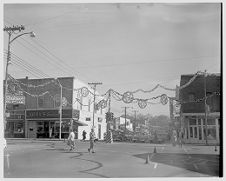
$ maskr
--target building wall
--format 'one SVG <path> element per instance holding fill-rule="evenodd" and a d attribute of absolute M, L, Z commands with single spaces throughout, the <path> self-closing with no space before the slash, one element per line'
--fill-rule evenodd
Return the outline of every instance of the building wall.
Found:
<path fill-rule="evenodd" d="M 221 96 L 217 95 L 212 96 L 212 97 L 207 99 L 207 103 L 210 108 L 208 113 L 207 111 L 207 121 L 205 121 L 205 101 L 197 102 L 188 102 L 192 93 L 194 100 L 201 99 L 205 97 L 204 86 L 204 76 L 198 76 L 190 85 L 180 91 L 180 101 L 188 103 L 183 103 L 181 106 L 182 126 L 184 134 L 184 141 L 187 143 L 201 143 L 205 144 L 206 142 L 210 143 L 219 144 L 220 140 L 219 131 L 220 127 L 222 124 L 220 117 L 221 103 Z M 220 80 L 221 78 L 219 74 L 214 75 L 206 77 L 206 90 L 207 96 L 215 92 L 221 92 L 221 84 Z M 181 86 L 187 83 L 194 75 L 181 75 Z M 207 126 L 207 139 L 205 132 Z"/>
<path fill-rule="evenodd" d="M 88 126 L 79 126 L 78 129 L 79 134 L 78 135 L 78 139 L 82 139 L 82 133 L 84 129 L 87 133 L 87 134 L 86 138 L 89 139 L 89 134 L 93 125 L 93 105 L 94 107 L 93 100 L 93 96 L 94 95 L 90 94 L 86 97 L 82 97 L 79 93 L 78 91 L 74 91 L 73 96 L 73 101 L 74 103 L 72 108 L 80 110 L 80 117 L 79 121 L 83 122 L 86 124 L 88 124 Z M 104 139 L 104 133 L 106 132 L 106 128 L 107 126 L 105 117 L 106 109 L 106 108 L 101 110 L 101 109 L 96 111 L 95 113 L 94 120 L 94 130 L 98 139 Z M 93 89 L 92 89 L 86 84 L 77 79 L 75 79 L 74 82 L 74 89 L 78 89 L 83 87 L 87 87 L 93 94 Z M 101 99 L 102 101 L 102 97 L 98 96 L 96 96 L 96 101 L 94 102 L 98 103 Z M 96 94 L 98 95 L 98 93 L 96 90 Z M 80 104 L 82 103 L 83 105 Z"/>
<path fill-rule="evenodd" d="M 57 81 L 53 83 L 48 84 L 46 83 L 54 80 L 53 78 L 47 79 L 27 79 L 18 79 L 21 83 L 21 88 L 32 95 L 39 95 L 44 92 L 48 91 L 49 93 L 39 97 L 35 97 L 24 93 L 25 97 L 25 105 L 19 104 L 20 105 L 10 104 L 7 105 L 7 109 L 14 110 L 23 111 L 20 115 L 12 116 L 8 117 L 7 122 L 8 122 L 7 127 L 10 131 L 6 132 L 6 137 L 28 137 L 36 138 L 36 133 L 39 127 L 43 127 L 46 131 L 50 132 L 51 126 L 55 132 L 59 131 L 59 118 L 55 117 L 56 118 L 47 118 L 43 117 L 34 119 L 26 119 L 26 115 L 25 110 L 37 110 L 36 112 L 43 110 L 54 110 L 58 111 L 60 104 L 60 87 Z M 93 118 L 93 103 L 91 103 L 93 100 L 92 94 L 87 97 L 82 97 L 82 99 L 74 89 L 85 87 L 89 86 L 73 77 L 64 77 L 59 79 L 60 83 L 63 87 L 62 92 L 63 102 L 63 110 L 70 110 L 75 109 L 80 111 L 80 118 L 77 120 L 89 125 L 87 126 L 76 126 L 75 129 L 77 129 L 78 133 L 76 136 L 78 139 L 82 139 L 82 131 L 85 130 L 89 133 L 91 129 L 93 125 L 92 116 Z M 103 140 L 103 136 L 106 130 L 105 110 L 98 110 L 95 114 L 95 119 L 94 123 L 95 127 L 96 137 Z M 63 138 L 68 135 L 69 131 L 70 118 L 62 118 L 62 124 L 64 128 L 61 129 L 64 134 Z M 45 86 L 33 87 L 25 86 L 29 84 L 32 85 L 41 85 L 46 84 Z M 96 102 L 100 101 L 101 97 L 97 96 Z M 77 102 L 78 98 L 84 106 Z M 89 117 L 90 121 L 85 120 Z M 87 135 L 87 139 L 89 139 L 89 134 Z M 90 91 L 94 91 L 91 88 Z M 56 124 L 58 124 L 58 129 L 56 125 Z M 44 136 L 48 137 L 48 134 Z M 48 128 L 45 129 L 46 125 Z M 91 104 L 89 106 L 89 101 Z"/>

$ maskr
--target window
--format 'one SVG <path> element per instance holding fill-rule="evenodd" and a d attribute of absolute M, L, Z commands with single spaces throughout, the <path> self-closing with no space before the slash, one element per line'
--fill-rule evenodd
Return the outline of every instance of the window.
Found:
<path fill-rule="evenodd" d="M 23 133 L 24 131 L 24 127 L 23 129 L 24 125 L 23 123 L 15 123 L 14 126 L 14 133 Z"/>
<path fill-rule="evenodd" d="M 195 101 L 195 97 L 194 93 L 190 93 L 188 96 L 188 101 L 191 102 Z"/>
<path fill-rule="evenodd" d="M 98 117 L 98 122 L 102 122 L 103 119 L 100 117 Z"/>
<path fill-rule="evenodd" d="M 90 117 L 86 117 L 86 121 L 91 121 L 91 118 Z"/>

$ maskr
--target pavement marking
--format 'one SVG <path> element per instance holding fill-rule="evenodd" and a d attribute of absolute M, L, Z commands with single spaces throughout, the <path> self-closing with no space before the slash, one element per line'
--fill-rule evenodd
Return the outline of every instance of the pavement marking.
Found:
<path fill-rule="evenodd" d="M 7 152 L 6 157 L 8 170 L 10 167 L 9 156 L 10 156 Z"/>
<path fill-rule="evenodd" d="M 154 165 L 154 169 L 156 169 L 158 164 L 156 162 Z"/>
<path fill-rule="evenodd" d="M 194 166 L 196 170 L 198 170 L 198 166 L 195 164 L 192 165 Z"/>

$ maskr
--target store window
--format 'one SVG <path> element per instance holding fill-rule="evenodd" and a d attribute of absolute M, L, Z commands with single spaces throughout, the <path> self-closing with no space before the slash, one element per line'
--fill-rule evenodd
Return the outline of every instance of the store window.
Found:
<path fill-rule="evenodd" d="M 14 125 L 14 133 L 23 133 L 24 131 L 24 124 L 23 123 L 19 123 L 15 122 Z"/>
<path fill-rule="evenodd" d="M 190 138 L 193 138 L 193 127 L 190 127 Z"/>
<path fill-rule="evenodd" d="M 208 131 L 207 132 L 207 136 L 208 140 L 215 140 L 216 138 L 216 127 L 214 126 L 209 126 L 207 127 Z M 204 129 L 204 136 L 206 132 L 205 126 Z"/>

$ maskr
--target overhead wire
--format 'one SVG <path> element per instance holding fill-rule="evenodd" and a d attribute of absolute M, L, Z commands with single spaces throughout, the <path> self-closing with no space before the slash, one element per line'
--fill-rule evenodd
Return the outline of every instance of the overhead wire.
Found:
<path fill-rule="evenodd" d="M 49 77 L 49 76 L 45 74 L 35 67 L 31 65 L 19 57 L 15 55 L 11 54 L 12 55 L 11 58 L 11 62 L 12 64 L 16 64 L 26 70 L 29 70 L 29 73 L 33 73 L 31 74 L 36 76 L 34 77 L 44 78 Z"/>

